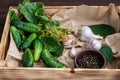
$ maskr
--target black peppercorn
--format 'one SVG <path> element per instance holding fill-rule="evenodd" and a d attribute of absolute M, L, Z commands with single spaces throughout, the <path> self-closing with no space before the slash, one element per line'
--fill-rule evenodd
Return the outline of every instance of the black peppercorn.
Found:
<path fill-rule="evenodd" d="M 103 67 L 106 61 L 105 60 L 101 53 L 98 52 L 93 50 L 86 50 L 84 51 L 83 51 L 79 53 L 78 54 L 75 59 L 75 63 L 76 67 L 85 68 L 92 68 L 90 69 L 97 68 L 95 69 L 102 68 Z"/>

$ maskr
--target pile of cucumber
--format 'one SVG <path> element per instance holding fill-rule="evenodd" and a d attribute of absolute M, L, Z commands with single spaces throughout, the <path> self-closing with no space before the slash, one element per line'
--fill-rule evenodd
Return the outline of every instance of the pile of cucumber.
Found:
<path fill-rule="evenodd" d="M 67 66 L 61 62 L 57 60 L 57 57 L 61 56 L 64 49 L 64 47 L 60 42 L 61 37 L 65 36 L 67 34 L 67 30 L 62 28 L 60 28 L 60 26 L 59 22 L 55 20 L 51 20 L 45 15 L 44 11 L 44 7 L 43 3 L 39 2 L 30 2 L 30 0 L 24 0 L 22 4 L 19 4 L 18 9 L 20 15 L 16 14 L 17 13 L 13 10 L 11 10 L 9 11 L 10 19 L 11 23 L 9 24 L 11 25 L 10 30 L 11 33 L 16 45 L 18 49 L 19 50 L 23 50 L 24 52 L 23 56 L 22 57 L 22 63 L 23 67 L 32 67 L 34 66 L 34 62 L 38 62 L 41 60 L 42 60 L 44 64 L 48 67 L 57 68 L 67 68 Z"/>

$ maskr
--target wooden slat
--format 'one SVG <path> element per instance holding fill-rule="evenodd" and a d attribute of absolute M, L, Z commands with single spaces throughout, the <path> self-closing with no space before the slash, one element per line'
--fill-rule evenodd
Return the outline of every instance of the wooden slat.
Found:
<path fill-rule="evenodd" d="M 30 80 L 28 79 L 33 80 L 119 80 L 120 78 L 120 70 L 116 69 L 111 70 L 107 69 L 85 69 L 87 70 L 83 69 L 75 69 L 75 72 L 73 73 L 70 72 L 71 69 L 70 68 L 66 69 L 62 69 L 48 68 L 0 68 L 0 79 L 11 80 L 27 80 L 25 79 Z"/>
<path fill-rule="evenodd" d="M 4 67 L 5 65 L 5 61 L 4 60 L 0 60 L 0 67 Z"/>
<path fill-rule="evenodd" d="M 4 60 L 5 54 L 7 50 L 9 45 L 8 46 L 9 42 L 9 30 L 10 24 L 9 15 L 7 15 L 5 26 L 3 32 L 0 44 L 0 50 L 1 48 L 0 53 L 0 60 Z"/>

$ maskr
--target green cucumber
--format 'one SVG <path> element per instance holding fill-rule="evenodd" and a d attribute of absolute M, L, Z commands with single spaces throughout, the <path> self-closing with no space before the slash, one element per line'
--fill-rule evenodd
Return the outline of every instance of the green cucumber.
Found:
<path fill-rule="evenodd" d="M 27 32 L 39 32 L 41 30 L 41 26 L 43 25 L 36 25 L 32 23 L 20 21 L 21 20 L 13 20 L 12 23 L 12 25 L 16 26 L 16 27 L 21 29 Z"/>
<path fill-rule="evenodd" d="M 61 62 L 59 61 L 54 57 L 50 54 L 49 50 L 45 49 L 42 51 L 42 59 L 45 65 L 49 67 L 56 68 L 67 68 L 67 66 Z"/>
<path fill-rule="evenodd" d="M 26 49 L 25 52 L 22 57 L 22 63 L 23 67 L 33 67 L 34 63 L 34 61 L 32 53 L 31 53 L 30 49 Z"/>
<path fill-rule="evenodd" d="M 20 48 L 20 46 L 22 42 L 21 37 L 19 31 L 15 26 L 11 26 L 10 28 L 10 32 L 11 32 L 14 40 L 17 47 L 18 48 Z"/>
<path fill-rule="evenodd" d="M 25 49 L 30 47 L 32 43 L 36 38 L 37 37 L 36 33 L 32 33 L 24 42 L 21 47 L 23 48 L 21 49 Z"/>
<path fill-rule="evenodd" d="M 19 29 L 18 28 L 19 32 L 19 33 L 21 37 L 22 43 L 25 41 L 26 37 L 23 30 Z"/>
<path fill-rule="evenodd" d="M 35 40 L 33 46 L 34 44 L 34 61 L 39 61 L 40 59 L 41 54 L 42 50 L 42 44 L 39 39 L 37 39 Z"/>

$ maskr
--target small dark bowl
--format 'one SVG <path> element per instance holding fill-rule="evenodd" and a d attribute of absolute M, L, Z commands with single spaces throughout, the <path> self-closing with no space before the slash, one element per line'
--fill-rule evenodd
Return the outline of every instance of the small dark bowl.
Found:
<path fill-rule="evenodd" d="M 105 68 L 106 62 L 106 60 L 104 56 L 98 51 L 90 49 L 87 49 L 83 50 L 77 53 L 76 57 L 75 55 L 74 63 L 76 68 L 88 68 L 95 69 L 93 68 L 97 69 L 101 68 Z"/>

